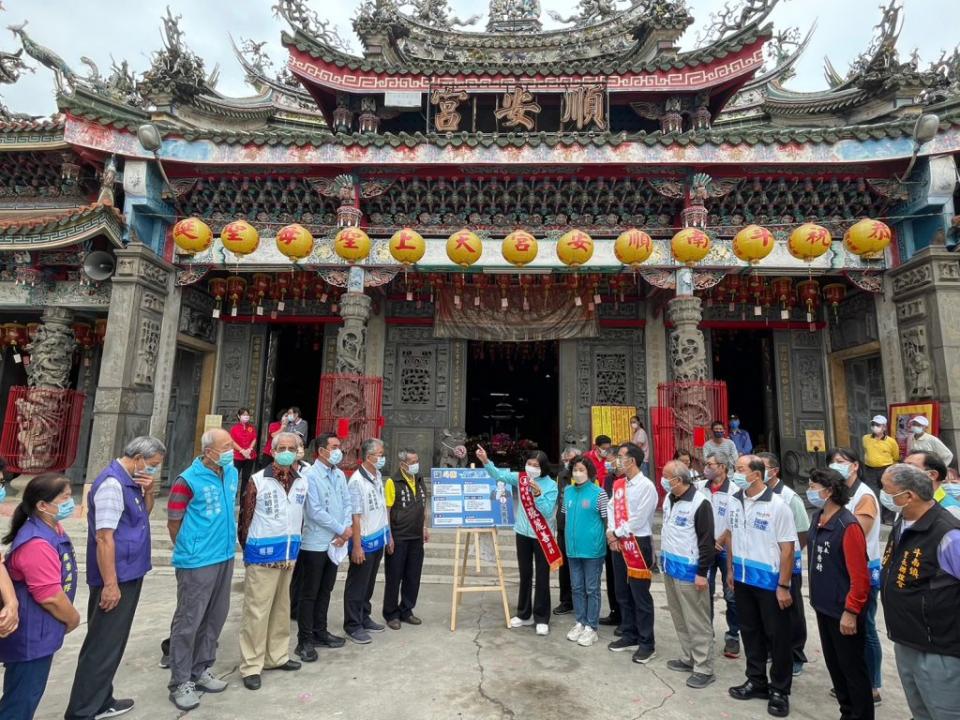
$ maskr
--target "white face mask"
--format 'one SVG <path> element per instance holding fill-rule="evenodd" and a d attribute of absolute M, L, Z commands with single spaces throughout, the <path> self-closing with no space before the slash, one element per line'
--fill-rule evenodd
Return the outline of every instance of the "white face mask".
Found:
<path fill-rule="evenodd" d="M 573 472 L 573 479 L 575 483 L 579 485 L 585 483 L 588 478 L 588 474 L 584 471 Z"/>
<path fill-rule="evenodd" d="M 541 468 L 534 466 L 528 465 L 525 467 L 525 471 L 529 479 L 533 480 L 539 478 L 541 474 Z"/>
<path fill-rule="evenodd" d="M 420 467 L 419 463 L 415 463 L 408 465 L 408 473 L 411 475 L 416 475 L 420 472 Z"/>

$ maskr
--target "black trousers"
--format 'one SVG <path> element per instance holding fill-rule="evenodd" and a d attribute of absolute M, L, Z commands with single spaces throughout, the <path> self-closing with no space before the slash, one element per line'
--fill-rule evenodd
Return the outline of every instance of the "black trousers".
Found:
<path fill-rule="evenodd" d="M 548 624 L 550 619 L 550 569 L 545 556 L 537 540 L 520 534 L 516 534 L 516 546 L 519 569 L 519 585 L 517 607 L 517 617 L 524 620 L 528 619 L 532 616 L 537 624 Z"/>
<path fill-rule="evenodd" d="M 572 590 L 569 564 L 566 553 L 565 534 L 565 529 L 563 523 L 558 522 L 558 531 L 557 538 L 560 550 L 563 556 L 564 561 L 559 570 L 559 600 L 560 604 L 572 607 Z"/>
<path fill-rule="evenodd" d="M 614 555 L 608 546 L 606 551 L 605 562 L 605 577 L 606 591 L 610 616 L 619 622 L 621 617 L 619 604 L 617 599 L 614 560 Z"/>
<path fill-rule="evenodd" d="M 240 461 L 234 460 L 234 464 L 238 472 L 239 480 L 239 496 L 242 500 L 244 496 L 246 488 L 250 478 L 254 471 L 257 460 L 251 459 L 245 459 Z"/>
<path fill-rule="evenodd" d="M 840 632 L 839 620 L 817 612 L 816 614 L 823 656 L 835 690 L 840 708 L 840 716 L 846 720 L 874 720 L 875 710 L 872 692 L 872 683 L 868 673 L 866 658 L 864 623 L 858 622 L 857 634 L 853 635 L 844 635 Z"/>
<path fill-rule="evenodd" d="M 650 590 L 651 580 L 645 580 L 628 578 L 627 567 L 621 553 L 614 553 L 613 558 L 617 597 L 621 614 L 620 628 L 623 638 L 639 645 L 641 651 L 655 651 L 654 616 L 654 604 Z M 647 566 L 651 567 L 653 553 L 651 537 L 637 537 L 637 541 Z"/>
<path fill-rule="evenodd" d="M 763 589 L 735 581 L 734 588 L 742 641 L 746 656 L 746 677 L 759 687 L 770 687 L 785 694 L 790 694 L 792 679 L 792 642 L 790 609 L 782 610 L 777 600 L 775 591 Z M 767 672 L 767 654 L 772 658 L 768 683 Z"/>
<path fill-rule="evenodd" d="M 294 567 L 290 582 L 290 616 L 292 620 L 297 620 L 299 615 L 299 604 L 301 599 L 302 593 L 304 570 L 298 557 L 298 560 Z"/>
<path fill-rule="evenodd" d="M 802 591 L 803 582 L 801 574 L 793 574 L 791 581 L 791 590 L 792 604 L 790 608 L 792 645 L 792 662 L 808 663 L 804 650 L 808 634 L 805 616 Z"/>
<path fill-rule="evenodd" d="M 90 720 L 113 704 L 113 681 L 123 656 L 138 604 L 142 586 L 142 578 L 118 584 L 121 596 L 118 606 L 106 613 L 99 608 L 102 587 L 91 586 L 88 604 L 87 632 L 80 651 L 68 706 L 64 716 L 65 720 Z"/>
<path fill-rule="evenodd" d="M 331 594 L 336 582 L 338 568 L 329 558 L 326 551 L 312 551 L 300 550 L 296 567 L 300 569 L 302 582 L 296 618 L 298 626 L 298 643 L 314 642 L 315 633 L 327 632 L 327 618 Z"/>
<path fill-rule="evenodd" d="M 345 583 L 344 594 L 344 631 L 351 634 L 363 628 L 364 622 L 370 618 L 372 608 L 371 601 L 375 587 L 377 575 L 384 553 L 382 549 L 374 553 L 366 553 L 364 562 L 358 565 L 351 561 Z"/>
<path fill-rule="evenodd" d="M 394 552 L 385 556 L 385 587 L 383 601 L 383 617 L 388 621 L 395 619 L 405 619 L 410 617 L 417 602 L 424 559 L 424 544 L 422 536 L 418 539 L 404 540 L 395 540 Z"/>

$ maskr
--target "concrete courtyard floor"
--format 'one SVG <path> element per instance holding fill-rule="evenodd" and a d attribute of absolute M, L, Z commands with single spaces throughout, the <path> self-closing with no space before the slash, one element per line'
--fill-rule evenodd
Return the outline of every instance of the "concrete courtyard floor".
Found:
<path fill-rule="evenodd" d="M 662 581 L 655 576 L 657 658 L 645 667 L 631 663 L 629 653 L 610 653 L 605 646 L 613 634 L 602 627 L 601 643 L 585 649 L 565 640 L 572 616 L 554 617 L 548 638 L 535 637 L 533 629 L 506 630 L 497 594 L 466 594 L 460 609 L 457 632 L 449 632 L 450 585 L 424 585 L 417 611 L 425 625 L 375 635 L 373 644 L 321 651 L 320 660 L 295 673 L 265 672 L 261 691 L 246 691 L 237 672 L 239 660 L 238 632 L 242 606 L 241 573 L 236 575 L 230 615 L 221 637 L 221 651 L 213 671 L 231 683 L 224 694 L 202 696 L 199 709 L 181 714 L 168 700 L 166 686 L 170 674 L 158 667 L 160 641 L 166 636 L 175 601 L 175 579 L 166 567 L 147 577 L 126 655 L 115 682 L 117 697 L 134 697 L 138 706 L 126 717 L 159 720 L 189 716 L 191 720 L 361 718 L 400 720 L 552 720 L 625 720 L 641 718 L 733 720 L 768 717 L 764 701 L 738 702 L 727 696 L 727 688 L 743 681 L 744 660 L 716 659 L 717 682 L 705 690 L 693 691 L 684 686 L 685 676 L 665 669 L 666 661 L 677 656 L 678 645 L 665 600 Z M 808 607 L 808 655 L 812 661 L 794 682 L 791 717 L 824 720 L 840 716 L 837 705 L 828 694 L 831 684 L 821 657 L 815 620 Z M 86 625 L 80 625 L 57 656 L 37 720 L 53 720 L 63 715 Z M 877 717 L 902 720 L 910 717 L 897 677 L 891 644 L 884 638 L 884 691 Z M 338 633 L 342 611 L 342 574 L 331 607 L 331 629 Z M 86 590 L 82 588 L 77 600 L 85 618 Z M 378 615 L 382 584 L 373 598 Z M 516 586 L 508 584 L 508 596 L 512 604 Z M 718 638 L 722 636 L 721 617 L 717 619 Z"/>

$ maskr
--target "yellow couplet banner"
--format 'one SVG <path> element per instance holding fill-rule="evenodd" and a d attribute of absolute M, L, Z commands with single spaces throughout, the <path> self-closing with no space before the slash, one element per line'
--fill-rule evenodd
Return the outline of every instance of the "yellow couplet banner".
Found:
<path fill-rule="evenodd" d="M 632 438 L 632 431 L 630 427 L 630 419 L 637 414 L 636 408 L 629 406 L 591 406 L 591 443 L 597 435 L 608 435 L 614 444 L 629 442 Z"/>

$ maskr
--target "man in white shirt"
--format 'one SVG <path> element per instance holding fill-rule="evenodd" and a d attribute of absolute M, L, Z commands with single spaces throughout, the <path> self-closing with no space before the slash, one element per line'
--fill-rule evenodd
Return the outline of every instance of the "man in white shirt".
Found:
<path fill-rule="evenodd" d="M 653 565 L 652 522 L 658 500 L 658 494 L 651 480 L 643 475 L 640 468 L 644 460 L 643 451 L 634 443 L 625 443 L 618 448 L 615 463 L 625 476 L 615 482 L 607 513 L 607 542 L 613 553 L 614 571 L 617 598 L 621 614 L 621 637 L 609 644 L 607 649 L 617 652 L 635 649 L 631 660 L 644 665 L 655 657 L 654 606 L 650 590 L 650 574 L 648 569 L 643 578 L 629 577 L 627 564 L 622 554 L 621 541 L 632 537 L 638 544 L 647 568 Z M 618 492 L 621 488 L 625 491 L 626 519 L 617 516 L 616 508 Z"/>
<path fill-rule="evenodd" d="M 933 453 L 939 457 L 945 465 L 949 467 L 954 457 L 953 452 L 938 438 L 928 432 L 929 422 L 926 417 L 919 415 L 911 419 L 908 428 L 910 432 L 907 442 L 907 454 L 911 454 L 924 451 Z"/>
<path fill-rule="evenodd" d="M 745 684 L 729 688 L 729 694 L 737 700 L 768 699 L 768 714 L 785 718 L 789 713 L 789 697 L 792 680 L 791 578 L 797 535 L 790 509 L 780 496 L 764 484 L 765 464 L 757 455 L 744 455 L 737 459 L 732 481 L 740 489 L 729 500 L 729 526 L 723 537 L 723 543 L 728 549 L 729 576 L 733 582 L 742 638 L 747 662 Z M 772 660 L 768 682 L 767 663 L 768 653 Z"/>

